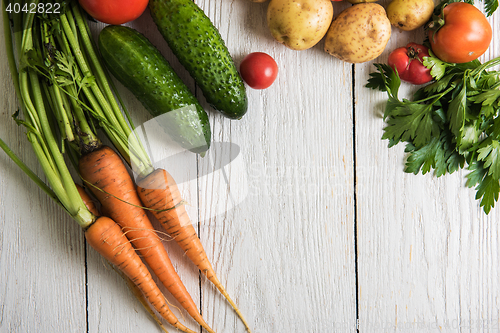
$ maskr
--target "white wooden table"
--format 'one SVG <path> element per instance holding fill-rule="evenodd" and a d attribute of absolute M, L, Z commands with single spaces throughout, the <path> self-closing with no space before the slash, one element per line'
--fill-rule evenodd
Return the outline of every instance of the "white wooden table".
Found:
<path fill-rule="evenodd" d="M 184 165 L 175 167 L 176 177 L 186 179 L 185 194 L 202 241 L 217 273 L 256 333 L 283 332 L 354 332 L 358 326 L 360 332 L 498 332 L 500 313 L 500 247 L 499 207 L 486 216 L 474 198 L 475 191 L 465 187 L 464 172 L 438 178 L 404 173 L 404 146 L 387 149 L 387 141 L 381 140 L 384 124 L 381 116 L 386 94 L 364 88 L 373 62 L 353 66 L 330 56 L 323 51 L 323 42 L 306 51 L 292 51 L 274 41 L 268 31 L 265 18 L 267 5 L 241 0 L 197 0 L 199 4 L 219 29 L 237 64 L 250 52 L 265 51 L 276 59 L 280 72 L 275 85 L 264 91 L 248 89 L 250 110 L 241 121 L 230 121 L 217 114 L 200 98 L 209 111 L 214 142 L 226 142 L 239 146 L 238 164 L 225 168 L 227 180 L 218 173 L 209 173 L 209 167 L 223 158 L 215 153 L 211 160 L 184 155 Z M 4 154 L 0 152 L 0 332 L 38 333 L 69 332 L 161 332 L 117 275 L 85 242 L 81 229 L 22 173 Z M 166 246 L 178 271 L 209 324 L 219 332 L 244 332 L 243 326 L 222 296 L 200 275 L 174 243 L 166 242 Z M 0 135 L 39 175 L 41 171 L 21 129 L 9 118 L 17 108 L 3 44 L 0 48 Z M 146 13 L 131 25 L 147 35 L 169 60 L 188 85 L 195 90 L 194 82 L 174 58 Z M 374 62 L 386 62 L 389 51 L 412 40 L 423 41 L 422 29 L 407 34 L 394 29 L 387 50 Z M 240 204 L 219 211 L 228 200 L 220 189 L 226 180 L 245 193 Z M 150 119 L 145 110 L 123 87 L 118 86 L 138 125 Z M 494 32 L 493 43 L 482 60 L 500 55 L 500 12 L 490 18 Z M 336 15 L 350 4 L 341 2 L 333 4 Z M 91 27 L 96 34 L 103 25 L 92 23 Z M 188 327 L 197 328 L 192 321 L 186 320 Z M 196 173 L 207 175 L 196 180 Z"/>

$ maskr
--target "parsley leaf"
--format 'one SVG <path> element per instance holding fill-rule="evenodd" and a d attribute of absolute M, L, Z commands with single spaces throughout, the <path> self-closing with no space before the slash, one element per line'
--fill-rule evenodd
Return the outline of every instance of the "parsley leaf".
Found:
<path fill-rule="evenodd" d="M 483 168 L 483 163 L 476 160 L 475 160 L 470 163 L 469 162 L 468 170 L 470 171 L 466 176 L 466 186 L 470 188 L 474 187 L 480 183 L 484 177 L 487 171 Z"/>
<path fill-rule="evenodd" d="M 491 16 L 497 9 L 499 5 L 498 0 L 483 0 L 485 3 L 485 8 L 486 14 L 487 16 Z"/>
<path fill-rule="evenodd" d="M 476 193 L 475 199 L 480 201 L 480 205 L 483 209 L 486 214 L 488 214 L 494 206 L 496 201 L 498 201 L 499 194 L 500 190 L 500 181 L 491 176 L 488 171 L 483 162 L 475 160 L 469 164 L 468 170 L 471 172 L 466 176 L 467 180 L 466 185 L 470 188 L 475 187 Z"/>
<path fill-rule="evenodd" d="M 483 3 L 484 1 L 484 6 L 486 14 L 486 16 L 490 16 L 497 10 L 499 3 L 498 5 L 498 0 L 482 0 Z M 450 3 L 457 2 L 465 2 L 474 5 L 474 1 L 472 0 L 442 0 L 440 4 L 436 6 L 436 9 Z M 436 13 L 436 10 L 435 11 L 434 13 Z"/>
<path fill-rule="evenodd" d="M 471 97 L 471 100 L 476 103 L 481 103 L 483 107 L 484 106 L 490 106 L 497 102 L 500 97 L 500 90 L 494 89 L 490 89 Z"/>
<path fill-rule="evenodd" d="M 432 111 L 432 105 L 420 104 L 408 101 L 398 103 L 400 104 L 393 109 L 387 122 L 388 126 L 384 128 L 385 133 L 381 139 L 389 139 L 394 143 L 408 141 L 413 142 L 415 146 L 420 147 L 426 144 L 429 140 L 439 132 L 439 129 L 433 118 Z"/>
<path fill-rule="evenodd" d="M 444 76 L 440 79 L 433 82 L 425 86 L 418 91 L 419 95 L 416 96 L 420 96 L 420 94 L 431 93 L 436 94 L 434 93 L 439 93 L 445 91 L 447 88 L 456 86 L 456 83 L 451 81 L 455 78 L 455 74 L 450 74 L 445 76 Z M 422 97 L 415 97 L 419 99 Z"/>
<path fill-rule="evenodd" d="M 425 145 L 420 148 L 415 147 L 412 143 L 407 143 L 405 150 L 409 155 L 405 164 L 404 172 L 417 174 L 421 171 L 423 175 L 427 173 L 432 169 L 436 169 L 434 171 L 435 176 L 439 177 L 447 173 L 452 173 L 463 167 L 466 159 L 454 149 L 454 145 L 452 141 L 452 134 L 448 131 L 442 131 L 440 137 L 434 137 Z"/>
<path fill-rule="evenodd" d="M 480 205 L 484 210 L 487 215 L 494 206 L 496 201 L 498 201 L 500 186 L 499 180 L 495 180 L 494 178 L 489 175 L 486 175 L 479 184 L 476 188 L 477 193 L 476 194 L 476 198 L 477 200 L 481 199 Z"/>
<path fill-rule="evenodd" d="M 415 147 L 412 143 L 407 143 L 405 150 L 406 153 L 410 153 L 406 161 L 404 171 L 408 173 L 418 174 L 420 172 L 424 174 L 428 173 L 432 168 L 436 168 L 436 157 L 437 151 L 439 144 L 439 139 L 434 137 L 425 145 L 419 148 Z"/>
<path fill-rule="evenodd" d="M 467 92 L 466 85 L 462 83 L 462 87 L 456 96 L 451 100 L 447 113 L 449 124 L 450 129 L 455 136 L 457 137 L 457 141 L 459 145 L 464 135 L 463 131 L 464 131 L 465 122 L 467 110 Z"/>
<path fill-rule="evenodd" d="M 398 73 L 392 69 L 389 65 L 385 64 L 373 64 L 378 70 L 378 72 L 374 72 L 369 74 L 371 78 L 369 79 L 366 88 L 377 89 L 381 91 L 386 91 L 389 95 L 396 99 L 398 98 L 397 95 L 401 82 Z"/>
<path fill-rule="evenodd" d="M 424 64 L 431 69 L 435 81 L 418 89 L 413 95 L 413 100 L 398 98 L 398 92 L 401 82 L 396 72 L 386 65 L 376 64 L 377 71 L 371 74 L 367 87 L 387 92 L 388 96 L 383 119 L 386 123 L 382 139 L 387 139 L 390 147 L 402 142 L 406 144 L 405 151 L 407 155 L 404 171 L 416 174 L 420 173 L 425 174 L 434 170 L 434 175 L 438 177 L 448 173 L 452 173 L 465 167 L 469 170 L 466 185 L 476 190 L 476 199 L 480 200 L 480 205 L 487 215 L 498 200 L 500 189 L 500 71 L 489 71 L 500 63 L 500 56 L 482 64 L 477 60 L 461 64 L 452 64 L 443 62 L 431 55 L 424 59 Z"/>
<path fill-rule="evenodd" d="M 431 69 L 430 73 L 433 78 L 438 81 L 439 80 L 443 77 L 446 71 L 446 68 L 454 65 L 450 63 L 447 63 L 434 56 L 434 55 L 430 49 L 429 50 L 429 57 L 424 57 L 423 60 L 423 65 L 428 68 Z"/>
<path fill-rule="evenodd" d="M 500 178 L 500 145 L 499 141 L 493 139 L 490 137 L 485 139 L 477 150 L 478 154 L 476 159 L 484 162 L 484 167 L 488 169 L 488 175 L 492 176 L 494 179 L 499 180 Z"/>

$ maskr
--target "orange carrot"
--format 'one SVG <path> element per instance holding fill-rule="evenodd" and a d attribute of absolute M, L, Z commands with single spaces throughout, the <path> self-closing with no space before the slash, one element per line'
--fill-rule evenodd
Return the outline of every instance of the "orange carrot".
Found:
<path fill-rule="evenodd" d="M 80 195 L 85 205 L 89 210 L 90 212 L 96 216 L 96 217 L 101 215 L 100 214 L 95 204 L 95 203 L 89 195 L 81 185 L 77 184 L 75 184 Z"/>
<path fill-rule="evenodd" d="M 102 147 L 81 157 L 79 163 L 80 174 L 84 180 L 89 183 L 91 190 L 99 200 L 105 212 L 122 227 L 123 231 L 140 253 L 145 261 L 162 283 L 196 321 L 209 332 L 214 332 L 203 319 L 197 309 L 195 304 L 175 270 L 161 241 L 153 227 L 145 211 L 141 207 L 142 203 L 139 198 L 133 181 L 125 165 L 117 153 L 107 146 Z"/>
<path fill-rule="evenodd" d="M 126 282 L 129 288 L 132 292 L 135 297 L 136 297 L 146 310 L 159 326 L 165 333 L 169 333 L 165 327 L 154 311 L 153 311 L 144 295 L 138 286 L 129 278 L 123 274 L 123 272 L 116 270 L 122 277 Z"/>
<path fill-rule="evenodd" d="M 165 328 L 163 324 L 152 309 L 149 304 L 145 296 L 140 287 L 136 285 L 134 281 L 133 281 L 121 271 L 118 269 L 114 269 L 126 282 L 129 288 L 132 292 L 135 297 L 136 297 L 146 310 L 152 317 L 159 326 L 164 332 L 168 333 L 167 329 Z M 82 199 L 89 211 L 97 217 L 101 215 L 100 214 L 95 204 L 95 203 L 82 186 L 78 184 L 75 184 L 80 195 Z"/>
<path fill-rule="evenodd" d="M 228 301 L 241 319 L 249 333 L 250 331 L 248 324 L 235 304 L 231 299 L 220 281 L 219 281 L 193 226 L 183 204 L 180 192 L 173 178 L 166 170 L 161 169 L 157 169 L 138 181 L 137 191 L 141 200 L 146 207 L 151 210 L 154 216 L 159 220 L 166 231 L 180 246 L 191 260 L 216 287 Z"/>
<path fill-rule="evenodd" d="M 193 331 L 181 324 L 174 314 L 171 312 L 163 295 L 154 281 L 149 271 L 140 258 L 119 226 L 112 219 L 105 217 L 99 217 L 85 232 L 85 236 L 88 243 L 107 260 L 119 268 L 142 292 L 150 303 L 167 322 L 178 329 L 187 333 L 195 333 Z"/>

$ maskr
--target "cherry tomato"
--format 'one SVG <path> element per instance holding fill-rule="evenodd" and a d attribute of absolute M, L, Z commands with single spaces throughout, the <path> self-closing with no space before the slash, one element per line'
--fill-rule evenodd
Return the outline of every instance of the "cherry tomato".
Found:
<path fill-rule="evenodd" d="M 118 25 L 135 20 L 144 12 L 148 4 L 148 0 L 79 0 L 81 7 L 90 15 L 97 20 L 109 24 Z"/>
<path fill-rule="evenodd" d="M 476 59 L 482 55 L 488 48 L 492 38 L 492 29 L 484 14 L 474 6 L 470 4 L 462 2 L 457 2 L 446 5 L 442 12 L 442 18 L 441 22 L 437 21 L 431 23 L 431 29 L 429 32 L 429 36 L 432 52 L 440 59 L 446 62 L 455 63 L 465 63 Z"/>
<path fill-rule="evenodd" d="M 255 52 L 247 55 L 242 61 L 240 65 L 240 73 L 243 79 L 251 88 L 258 89 L 265 89 L 272 85 L 276 78 L 278 73 L 278 67 L 274 59 L 268 54 L 261 52 Z"/>
<path fill-rule="evenodd" d="M 428 68 L 423 65 L 423 57 L 429 56 L 427 47 L 414 43 L 410 43 L 404 47 L 396 48 L 389 56 L 388 63 L 393 69 L 396 69 L 401 80 L 418 85 L 429 82 L 433 79 Z"/>

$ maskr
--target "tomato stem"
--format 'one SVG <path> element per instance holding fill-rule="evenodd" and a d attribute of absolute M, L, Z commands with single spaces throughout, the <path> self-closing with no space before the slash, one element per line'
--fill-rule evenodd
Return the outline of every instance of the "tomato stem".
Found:
<path fill-rule="evenodd" d="M 434 41 L 434 37 L 438 30 L 445 25 L 444 14 L 444 8 L 446 7 L 447 3 L 443 1 L 438 5 L 436 6 L 433 14 L 431 19 L 427 25 L 425 26 L 425 30 L 432 31 L 432 35 L 431 37 L 433 43 Z"/>

